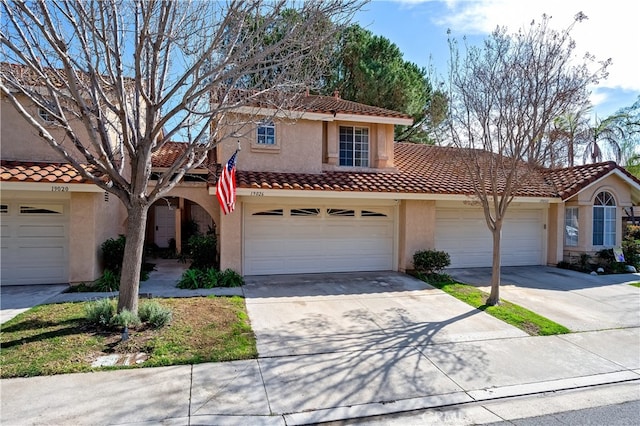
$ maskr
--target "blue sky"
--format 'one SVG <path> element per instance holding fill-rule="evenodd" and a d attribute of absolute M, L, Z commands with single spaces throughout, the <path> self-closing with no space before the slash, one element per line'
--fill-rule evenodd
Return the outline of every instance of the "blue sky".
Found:
<path fill-rule="evenodd" d="M 389 0 L 372 0 L 355 16 L 354 21 L 376 34 L 387 38 L 397 45 L 404 54 L 404 59 L 425 67 L 433 65 L 438 73 L 444 74 L 449 56 L 447 41 L 447 29 L 451 29 L 453 36 L 460 41 L 465 35 L 471 43 L 479 43 L 498 25 L 507 27 L 511 33 L 526 26 L 534 19 L 539 20 L 543 13 L 552 16 L 551 26 L 559 30 L 568 27 L 577 12 L 583 11 L 589 19 L 576 25 L 571 34 L 576 43 L 576 52 L 594 54 L 598 60 L 613 58 L 608 78 L 592 89 L 591 102 L 598 117 L 606 117 L 620 108 L 632 105 L 640 94 L 640 59 L 639 50 L 640 2 L 623 0 Z"/>

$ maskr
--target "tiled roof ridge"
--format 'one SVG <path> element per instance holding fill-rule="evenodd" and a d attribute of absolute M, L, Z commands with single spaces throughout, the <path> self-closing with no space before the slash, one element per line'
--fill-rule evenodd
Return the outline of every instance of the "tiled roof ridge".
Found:
<path fill-rule="evenodd" d="M 300 102 L 302 103 L 301 108 L 310 112 L 341 113 L 352 113 L 364 115 L 412 119 L 411 115 L 381 107 L 361 103 L 341 98 L 337 95 L 332 96 L 313 94 L 307 94 L 301 98 Z"/>

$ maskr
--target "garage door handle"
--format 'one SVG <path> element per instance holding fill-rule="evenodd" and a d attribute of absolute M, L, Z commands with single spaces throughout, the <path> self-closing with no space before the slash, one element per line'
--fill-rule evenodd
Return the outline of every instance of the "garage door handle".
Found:
<path fill-rule="evenodd" d="M 158 231 L 158 226 L 157 227 L 156 225 L 155 230 Z"/>

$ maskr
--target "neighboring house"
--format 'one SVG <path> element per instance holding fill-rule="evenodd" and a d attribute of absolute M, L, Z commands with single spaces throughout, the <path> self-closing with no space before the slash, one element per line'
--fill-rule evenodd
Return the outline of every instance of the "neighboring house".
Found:
<path fill-rule="evenodd" d="M 464 158 L 457 149 L 393 142 L 394 125 L 412 124 L 410 116 L 333 97 L 305 96 L 287 118 L 262 109 L 263 119 L 254 130 L 217 146 L 208 163 L 190 173 L 183 182 L 150 210 L 146 241 L 165 248 L 173 238 L 179 250 L 185 223 L 197 223 L 200 232 L 214 231 L 218 237 L 220 268 L 232 268 L 243 275 L 411 269 L 414 251 L 432 248 L 449 252 L 453 267 L 491 266 L 491 238 L 481 209 L 470 195 L 471 185 L 460 162 Z M 2 284 L 73 282 L 93 280 L 100 274 L 99 247 L 104 240 L 123 232 L 127 214 L 116 197 L 85 181 L 71 168 L 59 160 L 22 119 L 4 103 L 2 110 L 2 171 L 0 180 L 2 227 Z M 621 245 L 623 209 L 640 204 L 640 181 L 612 162 L 557 170 L 541 170 L 538 180 L 516 197 L 509 209 L 503 231 L 502 265 L 552 265 L 572 255 Z M 237 158 L 237 199 L 235 211 L 222 216 L 215 194 L 216 174 L 240 143 L 241 149 Z M 169 142 L 153 156 L 153 172 L 168 166 L 184 145 Z"/>

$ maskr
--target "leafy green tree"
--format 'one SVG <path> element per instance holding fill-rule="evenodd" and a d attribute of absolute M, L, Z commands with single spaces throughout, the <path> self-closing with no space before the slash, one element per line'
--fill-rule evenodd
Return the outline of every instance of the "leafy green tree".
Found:
<path fill-rule="evenodd" d="M 438 125 L 444 117 L 442 104 L 446 105 L 444 94 L 433 90 L 426 77 L 426 70 L 409 61 L 405 61 L 399 48 L 385 37 L 377 36 L 356 24 L 348 27 L 341 32 L 336 41 L 335 60 L 328 75 L 323 92 L 327 94 L 338 92 L 342 98 L 353 101 L 398 111 L 411 115 L 414 119 L 414 126 L 397 126 L 395 139 L 425 142 L 429 140 L 424 127 L 433 124 Z"/>

